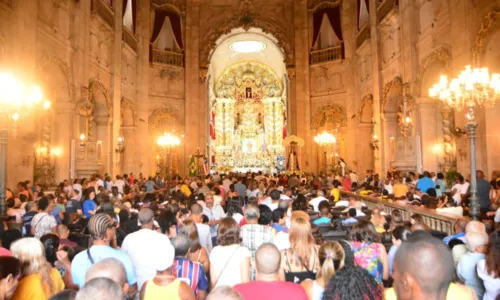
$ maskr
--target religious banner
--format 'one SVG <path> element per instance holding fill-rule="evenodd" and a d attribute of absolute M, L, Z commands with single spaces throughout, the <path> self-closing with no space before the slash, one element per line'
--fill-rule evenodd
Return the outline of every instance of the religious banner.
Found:
<path fill-rule="evenodd" d="M 194 157 L 195 156 L 191 156 L 190 158 L 189 167 L 189 175 L 192 176 L 196 176 L 197 174 L 197 166 L 196 161 Z"/>
<path fill-rule="evenodd" d="M 284 171 L 285 169 L 285 156 L 277 156 L 277 164 L 276 168 L 278 172 Z"/>

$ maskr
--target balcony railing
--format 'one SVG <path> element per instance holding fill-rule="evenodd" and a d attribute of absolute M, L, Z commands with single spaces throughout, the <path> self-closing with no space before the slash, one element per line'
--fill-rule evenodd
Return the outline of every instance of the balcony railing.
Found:
<path fill-rule="evenodd" d="M 328 48 L 319 50 L 311 51 L 311 64 L 316 64 L 324 62 L 331 61 L 341 60 L 342 58 L 341 52 L 342 44 L 339 45 L 334 47 L 332 47 Z"/>
<path fill-rule="evenodd" d="M 183 61 L 183 54 L 181 53 L 174 52 L 161 50 L 157 49 L 153 49 L 153 62 L 163 64 L 171 65 L 175 66 L 182 67 L 184 66 Z"/>
<path fill-rule="evenodd" d="M 368 23 L 366 24 L 365 24 L 357 34 L 356 39 L 356 48 L 359 48 L 363 43 L 363 42 L 369 38 L 370 38 L 370 24 Z"/>
<path fill-rule="evenodd" d="M 93 14 L 97 14 L 99 16 L 112 28 L 114 28 L 114 13 L 111 7 L 106 3 L 102 0 L 92 0 L 92 3 L 91 10 Z"/>
<path fill-rule="evenodd" d="M 397 0 L 384 0 L 377 9 L 377 23 L 380 23 L 392 10 L 398 6 L 399 1 Z"/>
<path fill-rule="evenodd" d="M 124 42 L 131 48 L 135 51 L 137 52 L 137 41 L 134 34 L 127 28 L 125 27 L 124 26 L 122 32 L 122 36 L 123 42 Z"/>

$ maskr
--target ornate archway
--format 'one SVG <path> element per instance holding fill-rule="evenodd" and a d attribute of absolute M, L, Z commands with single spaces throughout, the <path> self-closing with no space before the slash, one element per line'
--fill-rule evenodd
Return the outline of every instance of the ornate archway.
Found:
<path fill-rule="evenodd" d="M 322 129 L 328 129 L 343 128 L 347 127 L 347 115 L 344 107 L 337 104 L 330 104 L 318 108 L 315 113 L 311 119 L 311 128 L 318 131 Z"/>
<path fill-rule="evenodd" d="M 476 36 L 475 43 L 473 50 L 473 59 L 474 63 L 479 64 L 482 57 L 485 51 L 485 45 L 490 37 L 495 28 L 500 25 L 498 21 L 500 18 L 500 11 L 498 10 L 491 11 L 484 17 L 479 30 Z"/>

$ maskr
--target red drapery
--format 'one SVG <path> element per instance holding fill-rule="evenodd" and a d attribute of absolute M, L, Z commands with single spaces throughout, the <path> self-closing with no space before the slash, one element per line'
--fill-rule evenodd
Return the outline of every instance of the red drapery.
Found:
<path fill-rule="evenodd" d="M 151 37 L 150 42 L 150 61 L 152 61 L 152 45 L 158 37 L 160 33 L 166 17 L 169 17 L 171 24 L 175 40 L 179 47 L 179 48 L 183 50 L 182 32 L 181 23 L 181 19 L 179 15 L 175 13 L 170 11 L 160 10 L 156 10 L 155 13 L 154 23 Z"/>
<path fill-rule="evenodd" d="M 343 34 L 342 36 L 341 22 L 340 11 L 341 7 L 340 6 L 324 8 L 313 13 L 313 42 L 311 48 L 315 45 L 319 36 L 322 21 L 324 14 L 326 14 L 331 25 L 337 37 L 341 42 L 341 55 L 343 59 L 345 57 L 344 53 Z"/>
<path fill-rule="evenodd" d="M 137 9 L 137 0 L 132 0 L 132 17 L 133 31 L 135 34 L 136 30 L 136 21 Z M 123 0 L 122 14 L 122 18 L 124 17 L 126 10 L 127 5 L 129 0 Z"/>

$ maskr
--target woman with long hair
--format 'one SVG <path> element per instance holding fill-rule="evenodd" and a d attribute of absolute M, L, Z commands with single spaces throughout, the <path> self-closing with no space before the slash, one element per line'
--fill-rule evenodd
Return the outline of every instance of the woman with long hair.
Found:
<path fill-rule="evenodd" d="M 498 299 L 497 295 L 500 295 L 500 229 L 498 229 L 490 235 L 486 253 L 485 259 L 478 261 L 477 266 L 477 272 L 478 276 L 482 279 L 485 289 L 485 293 L 482 300 L 493 300 Z"/>
<path fill-rule="evenodd" d="M 319 269 L 320 265 L 318 254 L 318 250 L 319 246 L 315 244 L 315 240 L 313 236 L 310 222 L 304 218 L 300 217 L 292 219 L 291 227 L 289 233 L 290 248 L 281 253 L 281 275 L 286 281 L 295 282 L 297 277 L 299 283 L 306 279 L 316 279 L 316 273 Z"/>
<path fill-rule="evenodd" d="M 179 230 L 179 235 L 184 235 L 189 238 L 190 242 L 190 250 L 187 256 L 188 259 L 194 262 L 197 262 L 201 264 L 206 272 L 209 270 L 210 264 L 208 253 L 206 249 L 201 246 L 199 239 L 198 231 L 195 223 L 190 219 L 188 219 L 183 221 L 182 225 Z"/>
<path fill-rule="evenodd" d="M 380 243 L 380 236 L 376 231 L 374 225 L 370 222 L 360 220 L 353 228 L 349 235 L 349 239 L 354 255 L 355 260 L 357 265 L 367 270 L 375 279 L 381 285 L 382 281 L 389 279 L 389 268 L 388 257 L 384 245 Z"/>
<path fill-rule="evenodd" d="M 239 197 L 234 197 L 229 199 L 227 204 L 226 211 L 226 217 L 232 217 L 239 225 L 243 218 L 243 216 L 242 203 Z"/>
<path fill-rule="evenodd" d="M 345 255 L 342 246 L 337 242 L 327 242 L 321 246 L 318 252 L 319 254 L 319 260 L 321 267 L 315 280 L 306 280 L 301 283 L 301 285 L 305 290 L 309 300 L 321 300 L 323 297 L 324 289 L 330 280 L 340 269 L 344 267 L 344 263 Z"/>
<path fill-rule="evenodd" d="M 96 195 L 94 191 L 95 190 L 88 188 L 85 192 L 83 199 L 84 199 L 82 206 L 83 210 L 83 215 L 87 218 L 89 218 L 96 214 L 96 212 L 99 208 L 96 203 L 95 200 Z"/>
<path fill-rule="evenodd" d="M 391 232 L 392 234 L 392 245 L 389 250 L 388 254 L 389 270 L 390 275 L 392 276 L 394 258 L 399 247 L 402 243 L 402 242 L 406 241 L 411 234 L 411 230 L 408 228 L 404 226 L 398 226 Z"/>
<path fill-rule="evenodd" d="M 41 242 L 35 238 L 24 238 L 15 242 L 11 247 L 12 255 L 22 262 L 22 278 L 11 300 L 40 299 L 47 299 L 64 289 L 64 283 L 58 271 L 50 265 L 50 263 L 46 260 L 44 248 Z"/>
<path fill-rule="evenodd" d="M 45 256 L 47 260 L 51 266 L 57 269 L 61 276 L 63 280 L 64 284 L 66 288 L 78 289 L 78 287 L 73 284 L 71 272 L 71 263 L 68 256 L 68 252 L 61 250 L 60 244 L 59 242 L 60 240 L 58 236 L 54 234 L 46 234 L 39 238 L 44 247 L 45 252 Z"/>

